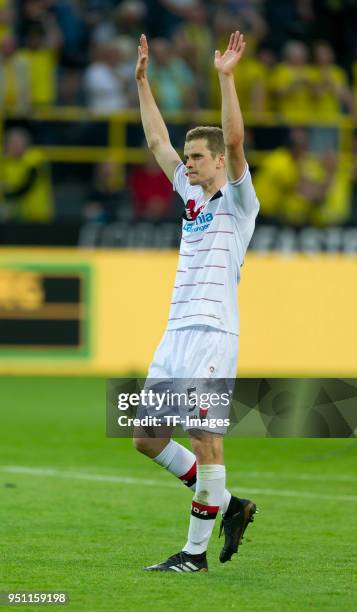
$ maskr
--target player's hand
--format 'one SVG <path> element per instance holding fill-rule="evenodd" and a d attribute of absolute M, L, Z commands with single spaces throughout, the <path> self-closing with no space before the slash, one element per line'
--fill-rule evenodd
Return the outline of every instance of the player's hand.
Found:
<path fill-rule="evenodd" d="M 217 71 L 226 75 L 232 74 L 235 67 L 241 58 L 243 54 L 246 44 L 244 40 L 244 36 L 239 31 L 235 31 L 235 32 L 231 34 L 228 46 L 226 50 L 223 55 L 216 49 L 215 54 L 214 64 Z"/>
<path fill-rule="evenodd" d="M 145 34 L 140 35 L 140 43 L 138 47 L 138 58 L 136 66 L 135 74 L 135 78 L 138 80 L 146 76 L 148 63 L 148 45 L 147 40 Z"/>

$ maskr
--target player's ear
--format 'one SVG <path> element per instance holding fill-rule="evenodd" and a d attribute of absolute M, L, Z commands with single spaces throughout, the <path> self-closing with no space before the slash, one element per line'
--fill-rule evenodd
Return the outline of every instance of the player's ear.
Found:
<path fill-rule="evenodd" d="M 219 168 L 224 167 L 225 163 L 225 157 L 223 153 L 220 153 L 218 156 L 218 160 L 219 164 L 218 166 Z"/>

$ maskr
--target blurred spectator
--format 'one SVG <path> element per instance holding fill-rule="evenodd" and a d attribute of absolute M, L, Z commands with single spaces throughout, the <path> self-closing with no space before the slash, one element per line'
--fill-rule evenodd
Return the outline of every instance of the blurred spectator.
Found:
<path fill-rule="evenodd" d="M 353 97 L 353 102 L 356 115 L 357 113 L 357 45 L 356 43 L 355 58 L 352 68 L 352 77 Z"/>
<path fill-rule="evenodd" d="M 13 32 L 13 26 L 14 8 L 11 0 L 0 0 L 0 42 L 6 37 Z"/>
<path fill-rule="evenodd" d="M 177 15 L 185 19 L 190 19 L 192 15 L 192 11 L 197 7 L 198 1 L 196 0 L 159 0 L 160 4 L 163 6 L 173 14 Z"/>
<path fill-rule="evenodd" d="M 145 20 L 147 12 L 146 4 L 140 0 L 125 0 L 120 3 L 115 11 L 114 16 L 116 30 L 116 34 L 123 34 L 131 37 L 136 41 L 138 41 L 140 36 L 145 29 Z"/>
<path fill-rule="evenodd" d="M 357 36 L 357 4 L 356 0 L 303 0 L 307 3 L 310 3 L 314 18 L 312 22 L 314 38 L 327 40 L 334 50 L 336 54 L 338 64 L 342 65 L 351 78 L 351 67 L 353 60 Z"/>
<path fill-rule="evenodd" d="M 336 124 L 343 111 L 347 111 L 353 115 L 354 110 L 353 95 L 349 87 L 347 76 L 343 69 L 334 63 L 334 52 L 331 46 L 325 41 L 318 41 L 314 43 L 313 54 L 314 64 L 312 68 L 312 75 L 314 87 L 315 103 L 314 117 L 319 121 Z M 311 146 L 315 152 L 319 152 L 328 149 L 337 149 L 338 145 L 338 127 L 317 127 L 313 129 L 311 137 Z"/>
<path fill-rule="evenodd" d="M 28 110 L 31 100 L 31 91 L 27 61 L 16 51 L 16 40 L 13 35 L 9 34 L 0 40 L 0 105 L 1 109 L 15 111 L 20 113 Z"/>
<path fill-rule="evenodd" d="M 242 2 L 233 7 L 233 3 L 225 2 L 223 9 L 216 12 L 213 23 L 214 48 L 224 51 L 231 32 L 237 29 L 243 31 L 247 42 L 245 53 L 235 73 L 236 85 L 243 111 L 257 115 L 264 111 L 265 105 L 266 88 L 265 77 L 265 68 L 255 55 L 258 44 L 262 40 L 267 27 L 252 2 Z M 220 90 L 216 72 L 211 62 L 210 67 L 210 79 L 211 89 L 210 106 L 216 109 L 220 108 Z"/>
<path fill-rule="evenodd" d="M 275 0 L 273 1 L 265 1 L 263 7 L 263 17 L 266 23 L 269 24 L 269 30 L 264 42 L 278 54 L 280 53 L 287 41 L 292 39 L 301 40 L 308 40 L 307 32 L 310 28 L 311 19 L 309 17 L 308 10 L 300 9 L 301 4 L 306 3 L 306 0 Z M 319 18 L 317 15 L 316 19 L 317 23 Z"/>
<path fill-rule="evenodd" d="M 239 28 L 239 22 L 237 18 L 226 11 L 221 10 L 216 12 L 213 21 L 212 26 L 214 49 L 219 49 L 222 53 L 227 45 L 227 40 L 229 40 L 230 33 L 235 30 Z M 245 49 L 249 48 L 248 43 Z"/>
<path fill-rule="evenodd" d="M 82 0 L 86 11 L 99 10 L 106 12 L 114 9 L 118 4 L 118 0 Z M 121 0 L 119 0 L 120 3 Z"/>
<path fill-rule="evenodd" d="M 163 111 L 175 111 L 179 110 L 192 109 L 197 107 L 197 94 L 194 76 L 188 65 L 181 59 L 174 54 L 172 47 L 169 41 L 163 38 L 155 38 L 150 43 L 150 60 L 148 73 L 155 97 L 159 107 Z"/>
<path fill-rule="evenodd" d="M 260 81 L 258 79 L 258 90 L 255 94 L 254 109 L 257 117 L 260 113 L 273 112 L 272 74 L 276 65 L 276 57 L 274 51 L 267 46 L 262 46 L 257 50 L 256 59 L 260 66 L 262 76 Z"/>
<path fill-rule="evenodd" d="M 263 9 L 264 0 L 216 0 L 215 3 L 218 9 L 220 7 L 226 10 L 232 14 L 236 14 L 239 15 L 244 14 L 249 11 L 252 11 L 261 13 Z"/>
<path fill-rule="evenodd" d="M 322 158 L 312 155 L 309 150 L 308 141 L 308 132 L 302 128 L 294 128 L 290 134 L 290 148 L 280 148 L 268 154 L 255 174 L 254 183 L 257 195 L 261 203 L 261 211 L 264 216 L 296 225 L 310 224 L 322 226 L 347 221 L 350 212 L 351 182 L 348 169 L 343 164 L 338 164 L 336 154 L 332 151 L 327 151 Z"/>
<path fill-rule="evenodd" d="M 87 198 L 86 203 L 82 210 L 82 215 L 87 222 L 102 223 L 110 222 L 116 219 L 123 199 L 123 194 L 119 187 L 119 180 L 118 167 L 117 163 L 110 161 L 97 163 L 95 167 L 93 184 Z"/>
<path fill-rule="evenodd" d="M 186 28 L 181 27 L 176 30 L 171 39 L 172 43 L 172 48 L 175 55 L 187 64 L 196 77 L 198 76 L 197 72 L 198 58 L 199 51 L 195 43 L 191 39 L 188 34 Z M 207 60 L 205 68 L 207 71 Z"/>
<path fill-rule="evenodd" d="M 133 76 L 135 73 L 135 67 L 137 59 L 137 45 L 132 37 L 123 34 L 116 37 L 113 42 L 119 51 L 121 60 L 119 71 L 121 77 L 126 84 L 126 91 L 128 98 L 128 106 L 138 106 L 138 100 L 137 87 Z"/>
<path fill-rule="evenodd" d="M 335 64 L 334 52 L 330 44 L 324 41 L 319 41 L 314 44 L 313 53 L 314 65 L 312 69 L 312 76 L 314 85 L 315 99 L 315 114 L 317 119 L 337 119 L 344 108 L 353 114 L 353 98 L 348 85 L 348 79 L 344 70 Z"/>
<path fill-rule="evenodd" d="M 44 33 L 46 42 L 46 47 L 54 49 L 59 49 L 62 43 L 62 37 L 60 29 L 58 25 L 56 17 L 52 9 L 52 6 L 55 0 L 23 0 L 18 2 L 17 21 L 17 26 L 16 28 L 20 46 L 24 47 L 28 46 L 28 36 L 32 34 L 34 26 L 41 24 L 43 33 Z"/>
<path fill-rule="evenodd" d="M 262 2 L 254 0 L 226 0 L 223 2 L 224 8 L 228 14 L 238 19 L 239 27 L 238 29 L 243 32 L 248 46 L 255 51 L 257 47 L 264 39 L 267 33 L 268 27 L 263 17 L 262 10 Z"/>
<path fill-rule="evenodd" d="M 109 2 L 106 7 L 100 0 L 90 3 L 90 9 L 86 11 L 87 20 L 90 26 L 91 33 L 90 38 L 92 44 L 103 44 L 111 41 L 118 36 L 124 35 L 131 38 L 136 45 L 142 32 L 147 32 L 146 21 L 147 9 L 146 2 L 139 0 L 124 1 L 119 3 L 115 3 L 117 6 L 110 9 Z"/>
<path fill-rule="evenodd" d="M 31 102 L 33 106 L 48 105 L 52 105 L 55 103 L 57 94 L 57 81 L 56 77 L 57 63 L 57 51 L 60 38 L 53 34 L 51 30 L 47 31 L 42 21 L 34 22 L 26 29 L 25 42 L 25 48 L 20 49 L 18 53 L 22 60 L 26 62 L 31 84 Z"/>
<path fill-rule="evenodd" d="M 89 30 L 85 12 L 81 0 L 56 0 L 54 4 L 53 11 L 62 34 L 63 43 L 60 63 L 64 66 L 74 68 L 83 68 L 88 60 Z"/>
<path fill-rule="evenodd" d="M 160 168 L 151 152 L 145 149 L 146 160 L 144 165 L 134 167 L 129 174 L 129 185 L 133 200 L 133 206 L 135 218 L 160 219 L 170 216 L 173 199 L 173 194 L 172 185 Z"/>
<path fill-rule="evenodd" d="M 65 69 L 61 70 L 58 81 L 58 104 L 62 106 L 83 106 L 85 101 L 82 86 L 82 73 L 78 68 L 72 67 L 66 67 Z"/>
<path fill-rule="evenodd" d="M 200 3 L 199 0 L 158 0 L 152 4 L 155 11 L 155 18 L 158 19 L 158 24 L 159 28 L 155 30 L 155 24 L 150 24 L 154 26 L 154 30 L 157 36 L 162 36 L 164 32 L 167 37 L 171 37 L 174 32 L 182 23 L 191 21 L 195 11 Z"/>
<path fill-rule="evenodd" d="M 301 119 L 308 120 L 313 116 L 314 110 L 314 94 L 312 70 L 311 65 L 308 64 L 308 51 L 306 45 L 298 41 L 289 41 L 284 48 L 284 61 L 276 66 L 273 72 L 271 84 L 272 88 L 272 92 L 275 97 L 274 101 L 276 110 L 284 119 L 292 121 Z"/>
<path fill-rule="evenodd" d="M 30 136 L 25 130 L 14 128 L 7 131 L 5 135 L 5 155 L 1 174 L 3 182 L 2 189 L 5 202 L 3 212 L 6 219 L 23 222 L 49 222 L 53 219 L 54 210 L 50 168 L 42 152 L 31 145 Z"/>
<path fill-rule="evenodd" d="M 267 30 L 267 26 L 260 13 L 250 2 L 248 7 L 245 3 L 240 3 L 240 7 L 236 4 L 230 6 L 225 3 L 224 7 L 216 11 L 213 21 L 213 33 L 215 41 L 214 48 L 220 49 L 222 53 L 225 50 L 227 42 L 232 31 L 239 30 L 244 33 L 246 44 L 246 48 L 252 56 L 259 45 L 263 40 Z"/>
<path fill-rule="evenodd" d="M 208 9 L 199 1 L 196 6 L 192 8 L 190 20 L 183 22 L 175 31 L 172 37 L 175 52 L 190 68 L 195 76 L 196 84 L 200 98 L 200 105 L 207 107 L 209 104 L 209 87 L 206 86 L 211 77 L 211 64 L 206 59 L 213 56 L 214 51 L 212 32 L 208 20 Z"/>
<path fill-rule="evenodd" d="M 130 106 L 129 91 L 130 80 L 133 81 L 132 71 L 129 70 L 120 47 L 114 42 L 98 45 L 94 50 L 94 60 L 85 71 L 83 81 L 88 105 L 91 109 L 98 111 L 116 111 Z"/>
<path fill-rule="evenodd" d="M 89 46 L 106 43 L 112 39 L 114 35 L 114 27 L 113 23 L 112 10 L 114 7 L 109 6 L 108 2 L 101 0 L 86 1 L 85 7 L 82 9 L 85 16 L 89 37 Z"/>

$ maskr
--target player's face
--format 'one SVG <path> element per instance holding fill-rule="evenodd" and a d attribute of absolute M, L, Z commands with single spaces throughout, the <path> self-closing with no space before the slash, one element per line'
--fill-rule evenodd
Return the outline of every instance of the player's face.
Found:
<path fill-rule="evenodd" d="M 222 155 L 213 156 L 211 152 L 208 148 L 206 139 L 198 139 L 185 143 L 184 150 L 184 162 L 186 166 L 186 174 L 191 185 L 203 185 L 215 179 L 219 171 L 221 171 L 224 166 L 224 156 Z"/>

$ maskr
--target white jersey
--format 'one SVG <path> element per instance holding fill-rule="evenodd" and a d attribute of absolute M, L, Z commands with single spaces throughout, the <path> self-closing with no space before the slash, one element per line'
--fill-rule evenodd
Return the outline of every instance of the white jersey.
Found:
<path fill-rule="evenodd" d="M 185 218 L 182 224 L 182 237 L 180 246 L 179 259 L 168 323 L 168 331 L 192 325 L 205 325 L 235 334 L 239 334 L 239 319 L 237 301 L 237 286 L 240 280 L 240 268 L 253 233 L 259 205 L 252 183 L 248 165 L 239 181 L 228 182 L 212 197 L 205 202 L 202 186 L 191 186 L 187 177 L 185 165 L 180 162 L 175 171 L 173 186 L 185 202 Z"/>

